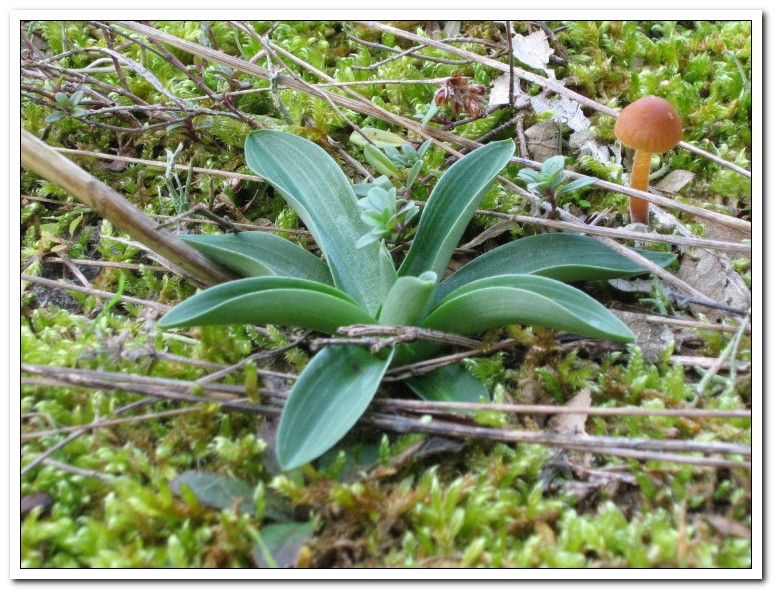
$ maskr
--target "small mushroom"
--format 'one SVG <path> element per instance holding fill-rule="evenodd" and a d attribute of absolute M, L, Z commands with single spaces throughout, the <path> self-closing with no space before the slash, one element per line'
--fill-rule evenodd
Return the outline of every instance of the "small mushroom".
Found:
<path fill-rule="evenodd" d="M 646 96 L 635 101 L 623 109 L 615 125 L 615 136 L 625 145 L 635 150 L 630 184 L 632 188 L 648 192 L 651 159 L 651 155 L 671 150 L 682 140 L 682 126 L 676 110 L 667 100 L 654 96 Z M 648 223 L 648 202 L 631 196 L 630 201 L 631 218 L 632 222 Z"/>

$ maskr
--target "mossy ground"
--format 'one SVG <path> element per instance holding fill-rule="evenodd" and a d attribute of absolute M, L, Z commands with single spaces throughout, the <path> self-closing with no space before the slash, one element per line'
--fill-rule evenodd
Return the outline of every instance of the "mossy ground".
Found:
<path fill-rule="evenodd" d="M 291 499 L 296 521 L 312 521 L 315 533 L 295 557 L 299 565 L 318 567 L 750 567 L 751 487 L 749 471 L 586 455 L 547 447 L 474 441 L 435 453 L 417 452 L 426 436 L 368 432 L 352 438 L 371 458 L 363 475 L 352 472 L 344 454 L 327 456 L 325 465 L 279 476 L 271 463 L 262 418 L 209 404 L 195 411 L 86 431 L 22 477 L 22 496 L 45 491 L 53 502 L 48 510 L 35 509 L 22 521 L 22 567 L 253 567 L 264 529 L 273 519 L 266 509 L 267 497 Z M 22 78 L 22 127 L 56 146 L 160 160 L 183 143 L 177 162 L 216 170 L 247 173 L 241 148 L 253 122 L 307 136 L 329 147 L 328 135 L 361 163 L 362 151 L 347 141 L 352 130 L 327 101 L 291 90 L 268 91 L 270 83 L 172 52 L 216 94 L 202 104 L 228 117 L 203 113 L 176 125 L 153 126 L 160 114 L 127 109 L 139 99 L 152 104 L 166 101 L 152 79 L 183 100 L 198 100 L 204 92 L 163 55 L 111 34 L 111 44 L 152 73 L 153 79 L 125 66 L 120 75 L 98 71 L 110 64 L 88 48 L 108 46 L 104 28 L 81 22 L 40 21 L 21 24 L 34 51 L 23 45 L 27 60 L 65 53 L 41 80 L 27 63 Z M 548 22 L 562 55 L 554 64 L 557 77 L 603 105 L 620 106 L 651 92 L 671 100 L 685 122 L 685 140 L 744 167 L 751 157 L 750 23 L 740 22 Z M 257 351 L 282 349 L 299 334 L 270 327 L 239 326 L 164 334 L 154 326 L 161 312 L 139 304 L 118 303 L 103 313 L 104 299 L 28 284 L 22 298 L 21 339 L 23 363 L 89 369 L 192 381 Z M 597 353 L 563 347 L 553 332 L 513 329 L 524 345 L 469 364 L 499 400 L 563 404 L 582 388 L 590 388 L 594 406 L 693 407 L 708 409 L 750 409 L 749 381 L 720 373 L 697 395 L 700 373 L 670 362 L 670 349 L 652 364 L 634 347 Z M 115 239 L 121 233 L 52 184 L 22 172 L 21 261 L 26 275 L 73 279 L 56 255 L 101 261 L 108 267 L 80 267 L 95 289 L 116 293 L 122 276 L 126 295 L 171 306 L 191 295 L 195 287 L 171 273 L 153 269 L 154 262 L 138 248 Z M 430 79 L 461 73 L 484 85 L 498 75 L 479 63 L 449 64 L 402 57 L 365 70 L 391 54 L 347 37 L 404 49 L 402 40 L 357 25 L 334 22 L 256 22 L 253 30 L 339 81 Z M 183 194 L 171 192 L 163 169 L 133 163 L 111 166 L 81 157 L 77 161 L 148 214 L 174 215 L 199 202 L 237 222 L 273 225 L 310 248 L 294 213 L 264 184 L 195 173 Z M 21 387 L 22 434 L 83 424 L 106 417 L 142 396 L 91 388 L 28 384 Z M 584 427 L 589 434 L 751 442 L 750 420 L 618 417 L 590 417 Z M 750 182 L 745 177 L 683 150 L 659 162 L 696 175 L 680 198 L 720 212 L 751 218 Z M 254 487 L 255 510 L 218 509 L 171 490 L 172 479 L 192 469 L 241 479 Z M 69 71 L 86 68 L 107 86 L 86 83 L 126 112 L 45 122 L 55 110 L 55 92 L 74 93 Z M 178 36 L 248 58 L 261 50 L 261 43 L 224 22 L 166 22 L 153 25 Z M 430 104 L 436 85 L 359 85 L 355 89 L 392 113 L 420 118 Z M 627 198 L 593 189 L 584 195 L 584 214 L 612 208 L 611 219 L 623 223 Z M 487 194 L 483 209 L 519 214 L 532 212 L 519 196 L 497 185 Z M 731 333 L 690 331 L 692 352 L 716 358 L 727 346 Z M 297 374 L 311 354 L 303 343 L 258 366 Z M 588 285 L 601 301 L 649 312 L 658 301 Z M 618 179 L 621 166 L 601 163 L 568 150 L 566 167 Z M 467 138 L 480 137 L 513 116 L 504 109 L 454 130 Z M 461 35 L 501 44 L 503 26 L 491 23 L 462 23 Z M 23 466 L 70 433 L 56 433 L 22 442 Z M 544 421 L 489 412 L 477 418 L 481 423 L 541 429 Z M 613 118 L 588 112 L 597 141 L 613 144 Z M 226 384 L 256 383 L 255 365 L 229 375 Z M 380 120 L 343 110 L 357 125 L 396 130 Z M 428 156 L 430 186 L 447 156 L 434 148 Z M 267 91 L 230 97 L 232 109 L 224 107 L 222 93 L 245 86 Z M 492 243 L 541 231 L 533 225 L 514 228 Z M 470 225 L 470 239 L 496 221 L 481 215 Z M 750 362 L 750 338 L 742 338 L 736 359 Z M 362 181 L 351 162 L 332 152 L 353 179 Z M 289 68 L 311 84 L 319 81 L 288 60 Z M 182 406 L 158 401 L 144 410 L 158 412 Z M 84 109 L 105 108 L 98 97 L 85 96 Z M 486 44 L 463 41 L 456 45 L 481 53 Z M 190 224 L 185 231 L 218 231 L 214 226 Z M 525 34 L 535 26 L 515 21 L 514 32 Z M 737 267 L 750 284 L 751 267 L 741 261 Z M 424 56 L 457 59 L 430 47 Z M 420 31 L 427 23 L 400 23 L 406 30 Z M 703 230 L 697 219 L 685 219 L 696 234 Z M 670 306 L 671 315 L 689 316 L 687 309 Z M 413 198 L 423 200 L 427 189 L 419 186 Z M 511 166 L 504 175 L 514 181 L 518 170 Z M 540 118 L 527 113 L 526 128 Z"/>

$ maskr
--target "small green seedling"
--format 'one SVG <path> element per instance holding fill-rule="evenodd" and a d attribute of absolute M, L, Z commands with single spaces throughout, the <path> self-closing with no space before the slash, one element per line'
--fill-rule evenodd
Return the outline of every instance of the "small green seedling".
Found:
<path fill-rule="evenodd" d="M 574 193 L 595 183 L 596 178 L 582 178 L 569 182 L 565 178 L 565 160 L 563 156 L 558 155 L 545 160 L 540 171 L 525 169 L 519 171 L 517 178 L 526 184 L 526 189 L 539 193 L 542 197 L 541 202 L 548 200 L 551 205 L 553 214 L 556 210 L 559 198 Z M 584 207 L 590 206 L 589 202 L 579 199 L 578 204 Z"/>
<path fill-rule="evenodd" d="M 364 223 L 371 227 L 370 231 L 359 239 L 356 244 L 357 248 L 362 248 L 381 239 L 396 240 L 409 223 L 419 212 L 418 206 L 402 198 L 398 199 L 396 190 L 386 176 L 381 176 L 374 181 L 366 196 L 358 201 L 358 205 L 362 210 L 361 218 Z"/>
<path fill-rule="evenodd" d="M 63 92 L 56 92 L 54 96 L 56 103 L 61 110 L 57 110 L 48 115 L 45 119 L 46 124 L 51 124 L 62 120 L 68 117 L 72 117 L 77 118 L 86 115 L 89 111 L 79 106 L 84 97 L 84 92 L 79 90 L 70 95 Z"/>

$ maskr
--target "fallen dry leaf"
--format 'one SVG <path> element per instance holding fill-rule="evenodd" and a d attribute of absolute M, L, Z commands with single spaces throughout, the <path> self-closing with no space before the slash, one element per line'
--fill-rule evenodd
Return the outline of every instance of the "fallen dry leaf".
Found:
<path fill-rule="evenodd" d="M 690 249 L 685 254 L 676 275 L 694 287 L 702 293 L 720 304 L 747 311 L 751 305 L 751 294 L 740 276 L 732 268 L 729 258 L 724 253 L 702 249 Z M 690 309 L 695 313 L 703 314 L 712 321 L 718 321 L 727 316 L 727 312 L 698 305 L 689 305 Z"/>
<path fill-rule="evenodd" d="M 553 156 L 560 154 L 560 146 L 561 140 L 559 127 L 554 121 L 550 120 L 541 121 L 525 130 L 525 134 L 527 138 L 529 152 L 534 160 L 539 162 L 543 162 Z"/>
<path fill-rule="evenodd" d="M 667 349 L 675 340 L 675 336 L 673 332 L 666 324 L 650 322 L 646 320 L 639 314 L 616 310 L 611 311 L 628 326 L 635 336 L 635 343 L 642 351 L 645 360 L 649 362 L 661 362 L 663 357 L 663 351 Z"/>
<path fill-rule="evenodd" d="M 513 56 L 523 63 L 531 67 L 545 71 L 547 73 L 552 73 L 552 70 L 548 69 L 547 66 L 550 56 L 555 52 L 550 46 L 546 34 L 540 29 L 526 36 L 519 34 L 515 34 L 512 39 L 512 44 Z"/>
<path fill-rule="evenodd" d="M 559 414 L 551 418 L 547 425 L 550 430 L 560 434 L 579 435 L 585 434 L 585 425 L 587 418 L 587 414 L 581 413 L 569 413 L 565 414 Z M 564 407 L 581 410 L 591 407 L 591 395 L 590 390 L 586 388 L 566 403 Z"/>
<path fill-rule="evenodd" d="M 712 515 L 708 514 L 701 517 L 722 535 L 736 537 L 751 540 L 751 529 L 731 519 L 717 515 Z"/>
<path fill-rule="evenodd" d="M 659 191 L 673 195 L 677 194 L 684 187 L 691 182 L 695 175 L 694 173 L 686 170 L 674 170 L 669 173 L 654 186 Z"/>

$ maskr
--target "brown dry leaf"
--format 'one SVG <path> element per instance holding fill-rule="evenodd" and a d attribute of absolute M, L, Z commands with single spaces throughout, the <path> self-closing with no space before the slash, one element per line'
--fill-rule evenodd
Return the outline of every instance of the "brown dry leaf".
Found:
<path fill-rule="evenodd" d="M 701 517 L 722 535 L 736 537 L 751 540 L 751 530 L 747 527 L 731 519 L 717 515 L 706 514 Z"/>
<path fill-rule="evenodd" d="M 535 161 L 542 162 L 560 153 L 561 138 L 558 124 L 551 120 L 541 121 L 525 130 L 525 134 L 527 138 L 529 151 Z"/>
<path fill-rule="evenodd" d="M 684 170 L 674 170 L 669 173 L 659 182 L 655 186 L 659 191 L 673 195 L 677 193 L 688 184 L 691 182 L 695 175 L 694 173 Z"/>
<path fill-rule="evenodd" d="M 732 242 L 740 243 L 745 240 L 750 240 L 750 234 L 726 225 L 717 223 L 711 220 L 703 220 L 704 229 L 704 233 L 701 237 L 709 239 Z M 734 252 L 727 252 L 726 254 L 730 260 L 746 259 L 751 257 L 749 254 L 738 253 Z"/>
<path fill-rule="evenodd" d="M 22 521 L 36 508 L 41 508 L 41 514 L 44 515 L 49 513 L 54 503 L 53 499 L 47 492 L 40 492 L 22 496 L 20 503 L 20 513 Z"/>
<path fill-rule="evenodd" d="M 751 305 L 751 294 L 739 274 L 733 270 L 730 260 L 724 253 L 702 249 L 692 249 L 687 251 L 682 260 L 681 265 L 676 275 L 694 287 L 708 297 L 721 304 L 743 310 L 748 310 Z M 693 312 L 703 314 L 712 321 L 718 321 L 727 316 L 727 312 L 696 305 L 689 305 Z"/>
<path fill-rule="evenodd" d="M 751 304 L 751 294 L 740 275 L 734 270 L 730 257 L 723 252 L 678 247 L 684 255 L 681 266 L 676 275 L 684 280 L 709 297 L 722 304 L 741 309 L 748 309 Z M 692 232 L 669 212 L 653 204 L 651 208 L 659 224 L 665 227 L 674 228 L 678 234 L 690 237 L 695 237 Z M 702 306 L 690 306 L 694 312 L 704 314 L 712 321 L 717 321 L 728 314 L 719 310 L 711 310 Z M 717 224 L 705 222 L 707 233 L 712 239 L 723 239 L 722 232 L 716 229 Z M 723 238 L 735 241 L 750 238 L 747 234 L 737 235 L 735 240 L 727 236 Z"/>
<path fill-rule="evenodd" d="M 658 324 L 647 321 L 639 314 L 616 310 L 611 311 L 628 326 L 635 336 L 635 343 L 642 351 L 645 360 L 649 362 L 658 362 L 662 361 L 663 353 L 675 340 L 675 336 L 672 330 L 665 324 Z"/>
<path fill-rule="evenodd" d="M 544 31 L 540 29 L 526 36 L 519 34 L 513 35 L 512 42 L 512 50 L 514 58 L 533 68 L 543 70 L 549 75 L 553 73 L 547 66 L 550 57 L 555 51 L 551 48 L 546 35 Z"/>
<path fill-rule="evenodd" d="M 549 429 L 559 434 L 580 435 L 585 434 L 585 425 L 587 418 L 587 414 L 581 413 L 570 413 L 566 414 L 559 414 L 551 418 L 547 425 Z M 591 405 L 591 396 L 590 389 L 586 388 L 565 404 L 566 408 L 578 409 L 580 410 L 589 408 Z"/>

